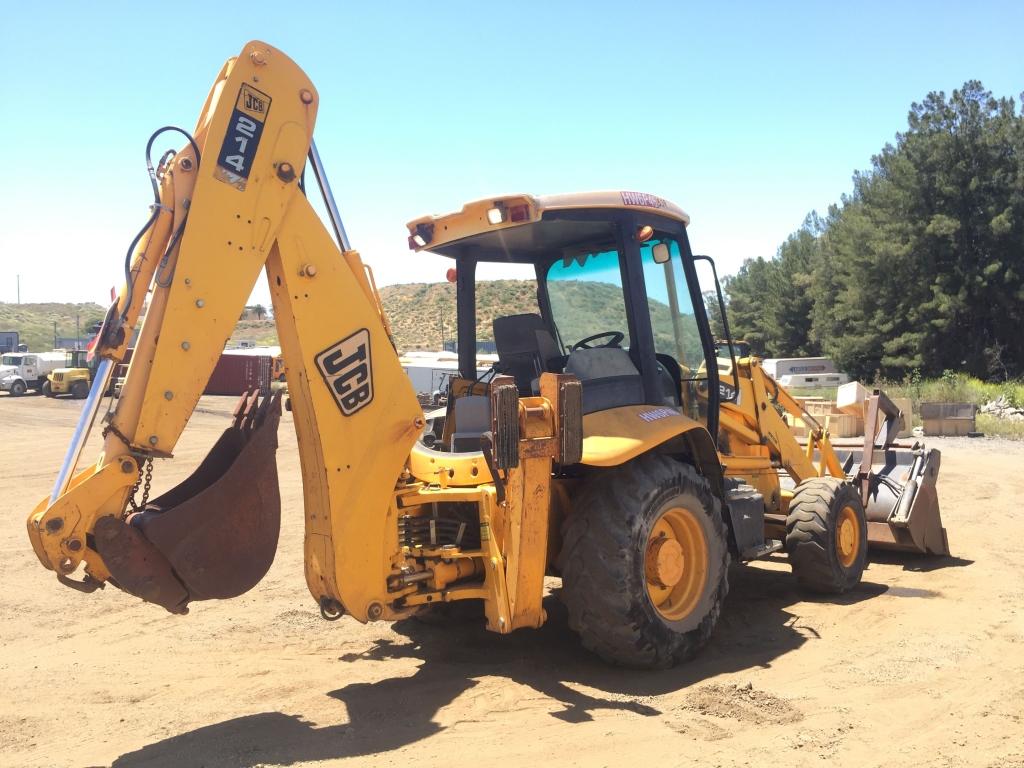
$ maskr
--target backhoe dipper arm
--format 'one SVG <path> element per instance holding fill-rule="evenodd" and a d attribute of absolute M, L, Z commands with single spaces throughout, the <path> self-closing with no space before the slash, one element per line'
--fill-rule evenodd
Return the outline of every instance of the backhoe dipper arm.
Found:
<path fill-rule="evenodd" d="M 422 413 L 389 339 L 376 292 L 356 251 L 341 252 L 298 187 L 310 148 L 318 101 L 316 90 L 301 69 L 281 52 L 262 42 L 251 42 L 223 68 L 208 97 L 194 135 L 202 159 L 188 146 L 175 156 L 161 179 L 161 207 L 134 255 L 131 281 L 108 316 L 99 354 L 120 360 L 148 289 L 152 294 L 132 360 L 98 460 L 75 475 L 59 498 L 42 500 L 28 519 L 29 537 L 42 563 L 65 578 L 84 562 L 88 582 L 104 582 L 114 573 L 118 586 L 181 613 L 189 599 L 233 596 L 252 586 L 271 563 L 249 569 L 255 581 L 225 586 L 210 575 L 229 572 L 247 557 L 245 548 L 276 545 L 279 504 L 273 459 L 276 400 L 257 410 L 251 401 L 189 480 L 143 508 L 130 525 L 122 522 L 144 465 L 156 458 L 169 458 L 208 381 L 262 268 L 269 280 L 299 444 L 306 508 L 306 569 L 308 586 L 321 605 L 340 606 L 361 621 L 385 598 L 389 563 L 379 550 L 389 525 L 388 504 L 422 424 Z"/>

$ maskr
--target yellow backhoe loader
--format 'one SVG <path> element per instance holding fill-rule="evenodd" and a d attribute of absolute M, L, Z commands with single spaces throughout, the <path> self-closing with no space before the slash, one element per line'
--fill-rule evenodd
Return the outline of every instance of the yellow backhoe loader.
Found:
<path fill-rule="evenodd" d="M 937 454 L 919 448 L 904 477 L 875 470 L 870 454 L 855 473 L 817 426 L 806 448 L 796 443 L 778 410 L 800 408 L 763 374 L 755 358 L 718 359 L 688 241 L 686 213 L 660 197 L 632 192 L 500 197 L 471 203 L 455 214 L 409 223 L 409 246 L 455 260 L 460 377 L 452 379 L 444 430 L 430 431 L 400 363 L 372 276 L 348 241 L 312 136 L 319 100 L 313 84 L 291 59 L 265 43 L 251 42 L 218 75 L 194 131 L 181 147 L 149 165 L 155 199 L 149 220 L 127 250 L 124 287 L 107 315 L 94 351 L 101 361 L 55 486 L 28 517 L 28 533 L 39 560 L 67 586 L 90 593 L 108 583 L 179 615 L 194 601 L 237 596 L 257 584 L 273 561 L 281 518 L 275 456 L 281 397 L 244 396 L 225 432 L 186 481 L 154 500 L 147 497 L 153 469 L 169 459 L 261 270 L 269 281 L 297 436 L 305 500 L 305 575 L 324 619 L 397 620 L 446 602 L 478 601 L 489 629 L 501 634 L 544 623 L 544 577 L 560 574 L 570 623 L 587 646 L 612 663 L 657 668 L 688 658 L 709 638 L 727 591 L 729 563 L 787 550 L 798 579 L 815 589 L 841 593 L 860 580 L 870 536 L 864 505 L 887 490 L 898 495 L 883 526 L 893 546 L 920 521 L 941 531 L 933 495 Z M 477 376 L 475 270 L 480 262 L 527 264 L 536 274 L 537 311 L 493 320 L 499 361 L 491 375 Z M 78 467 L 112 371 L 122 359 L 148 293 L 149 305 L 121 393 L 101 420 L 104 442 L 98 458 Z M 308 169 L 324 197 L 333 238 L 305 197 Z M 878 449 L 885 456 L 899 448 L 886 438 Z"/>

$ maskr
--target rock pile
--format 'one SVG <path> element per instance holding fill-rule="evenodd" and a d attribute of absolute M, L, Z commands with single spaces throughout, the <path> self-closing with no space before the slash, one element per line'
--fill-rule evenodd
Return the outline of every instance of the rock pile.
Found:
<path fill-rule="evenodd" d="M 980 406 L 980 412 L 992 415 L 1002 419 L 1006 419 L 1012 421 L 1024 422 L 1024 408 L 1020 408 L 1013 406 L 1005 395 Z"/>

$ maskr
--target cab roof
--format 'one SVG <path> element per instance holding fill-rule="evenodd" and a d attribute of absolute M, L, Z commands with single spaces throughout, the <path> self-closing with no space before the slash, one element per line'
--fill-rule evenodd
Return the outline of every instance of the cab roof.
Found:
<path fill-rule="evenodd" d="M 624 191 L 599 191 L 541 196 L 518 194 L 486 198 L 468 203 L 458 212 L 437 216 L 423 216 L 408 223 L 410 249 L 418 252 L 424 250 L 455 258 L 472 257 L 482 261 L 534 262 L 540 254 L 552 253 L 580 244 L 597 242 L 614 237 L 614 225 L 609 221 L 550 220 L 540 227 L 525 226 L 542 221 L 544 213 L 551 211 L 615 209 L 644 211 L 677 220 L 687 227 L 691 218 L 671 201 L 647 193 Z"/>

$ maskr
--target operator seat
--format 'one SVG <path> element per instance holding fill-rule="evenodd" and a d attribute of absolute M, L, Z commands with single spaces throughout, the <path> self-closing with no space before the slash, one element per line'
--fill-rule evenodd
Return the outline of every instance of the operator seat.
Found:
<path fill-rule="evenodd" d="M 469 395 L 458 398 L 454 403 L 455 431 L 452 436 L 451 452 L 470 452 L 482 450 L 480 439 L 483 434 L 491 429 L 490 397 L 478 395 Z"/>
<path fill-rule="evenodd" d="M 521 396 L 529 396 L 537 393 L 537 380 L 542 372 L 561 372 L 566 360 L 547 325 L 540 315 L 533 313 L 520 314 L 493 318 L 492 328 L 499 361 L 497 368 L 499 372 L 513 376 Z"/>
<path fill-rule="evenodd" d="M 626 350 L 616 347 L 594 347 L 574 350 L 568 358 L 565 368 L 566 373 L 575 375 L 581 381 L 582 393 L 582 410 L 583 414 L 629 405 L 640 405 L 646 401 L 641 374 Z"/>

